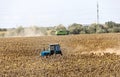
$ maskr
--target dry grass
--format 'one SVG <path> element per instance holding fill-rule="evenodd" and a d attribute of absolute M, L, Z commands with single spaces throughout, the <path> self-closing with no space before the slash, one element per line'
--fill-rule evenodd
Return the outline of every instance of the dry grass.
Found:
<path fill-rule="evenodd" d="M 120 57 L 117 53 L 116 55 L 115 53 L 120 52 L 120 34 L 93 34 L 89 35 L 85 34 L 87 35 L 78 35 L 58 36 L 51 36 L 31 37 L 26 37 L 6 38 L 0 38 L 0 77 L 119 77 L 120 75 Z M 50 44 L 51 43 L 60 43 L 62 49 L 63 55 L 63 56 L 58 55 L 56 56 L 54 55 L 48 58 L 43 58 L 39 56 L 39 52 L 45 47 L 47 48 L 48 44 Z M 113 54 L 108 53 L 108 51 L 111 52 L 111 51 L 114 52 Z M 102 55 L 98 52 L 103 52 Z M 36 51 L 36 49 L 38 50 L 40 51 Z M 94 54 L 92 53 L 90 52 L 94 52 Z"/>

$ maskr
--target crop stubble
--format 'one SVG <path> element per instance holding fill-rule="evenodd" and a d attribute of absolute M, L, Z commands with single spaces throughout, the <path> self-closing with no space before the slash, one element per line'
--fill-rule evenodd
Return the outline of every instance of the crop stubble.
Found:
<path fill-rule="evenodd" d="M 86 34 L 84 35 L 78 35 L 58 36 L 51 36 L 31 37 L 24 37 L 4 38 L 0 38 L 0 77 L 21 77 L 19 76 L 28 77 L 119 77 L 120 75 L 120 57 L 119 55 L 115 53 L 111 54 L 107 52 L 108 53 L 103 52 L 108 49 L 112 49 L 116 48 L 118 51 L 116 52 L 120 51 L 120 34 L 92 34 L 88 35 Z M 61 46 L 63 54 L 63 56 L 57 55 L 50 56 L 49 58 L 43 58 L 39 56 L 40 51 L 45 47 L 45 48 L 52 43 L 59 43 Z M 101 52 L 99 55 L 95 53 L 94 54 L 90 52 L 98 52 L 96 51 L 100 51 L 104 53 L 101 56 Z"/>

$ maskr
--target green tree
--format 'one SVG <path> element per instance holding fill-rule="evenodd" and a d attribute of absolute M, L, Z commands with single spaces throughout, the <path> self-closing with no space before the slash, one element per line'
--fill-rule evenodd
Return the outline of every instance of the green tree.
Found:
<path fill-rule="evenodd" d="M 120 32 L 120 27 L 113 27 L 112 32 L 116 33 Z"/>
<path fill-rule="evenodd" d="M 98 25 L 94 23 L 90 25 L 89 28 L 90 34 L 96 33 L 97 27 Z"/>
<path fill-rule="evenodd" d="M 55 30 L 58 30 L 56 31 L 61 30 L 66 30 L 65 26 L 61 24 L 57 25 L 59 26 L 55 26 Z"/>
<path fill-rule="evenodd" d="M 98 24 L 96 28 L 96 33 L 107 33 L 108 32 L 106 28 L 101 24 Z"/>
<path fill-rule="evenodd" d="M 74 23 L 68 27 L 68 30 L 70 34 L 79 34 L 82 29 L 82 25 L 80 24 Z"/>
<path fill-rule="evenodd" d="M 112 21 L 107 21 L 109 22 L 105 22 L 105 26 L 108 28 L 112 28 L 118 25 L 116 23 Z"/>
<path fill-rule="evenodd" d="M 15 31 L 16 33 L 16 35 L 20 35 L 24 34 L 24 28 L 22 26 L 18 26 L 20 27 L 17 27 Z"/>
<path fill-rule="evenodd" d="M 89 34 L 90 33 L 89 28 L 88 26 L 82 26 L 82 31 L 81 29 L 80 34 Z"/>
<path fill-rule="evenodd" d="M 105 22 L 105 26 L 107 29 L 109 33 L 116 33 L 120 32 L 120 24 L 116 23 L 112 21 L 107 21 L 109 22 Z"/>

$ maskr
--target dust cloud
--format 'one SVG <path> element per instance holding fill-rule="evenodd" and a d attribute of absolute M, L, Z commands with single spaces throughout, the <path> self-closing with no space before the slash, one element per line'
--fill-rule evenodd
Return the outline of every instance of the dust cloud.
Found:
<path fill-rule="evenodd" d="M 98 55 L 98 56 L 103 55 L 106 53 L 114 54 L 119 55 L 120 55 L 120 48 L 108 48 L 104 50 L 100 50 L 88 52 L 83 52 L 80 54 L 91 54 L 92 53 Z"/>
<path fill-rule="evenodd" d="M 120 48 L 108 48 L 104 50 L 99 50 L 95 52 L 91 52 L 97 54 L 102 54 L 103 56 L 104 53 L 108 53 L 113 54 L 113 53 L 117 55 L 120 55 Z"/>
<path fill-rule="evenodd" d="M 9 29 L 4 36 L 5 37 L 25 37 L 38 36 L 44 36 L 44 33 L 41 32 L 40 28 L 36 27 L 32 26 L 34 27 L 30 27 L 26 28 L 20 27 L 13 29 Z"/>

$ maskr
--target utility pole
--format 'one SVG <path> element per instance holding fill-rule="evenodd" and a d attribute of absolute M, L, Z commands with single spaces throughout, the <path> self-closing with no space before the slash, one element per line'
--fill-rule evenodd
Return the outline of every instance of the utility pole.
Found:
<path fill-rule="evenodd" d="M 97 0 L 97 24 L 99 24 L 99 5 Z"/>

